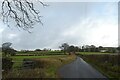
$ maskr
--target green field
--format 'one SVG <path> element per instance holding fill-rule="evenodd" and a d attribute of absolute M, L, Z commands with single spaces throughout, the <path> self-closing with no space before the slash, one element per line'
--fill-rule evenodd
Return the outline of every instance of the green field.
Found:
<path fill-rule="evenodd" d="M 15 54 L 17 55 L 62 55 L 65 54 L 61 51 L 30 51 L 26 52 L 28 51 L 24 52 L 20 51 Z"/>
<path fill-rule="evenodd" d="M 14 69 L 16 69 L 21 68 L 23 60 L 24 59 L 35 59 L 48 58 L 53 58 L 60 57 L 64 57 L 66 55 L 52 55 L 54 56 L 51 55 L 49 56 L 11 56 L 13 63 L 14 61 L 13 68 Z"/>
<path fill-rule="evenodd" d="M 10 57 L 12 58 L 14 62 L 12 70 L 6 74 L 6 73 L 3 74 L 3 78 L 57 78 L 58 76 L 57 71 L 60 67 L 73 61 L 74 59 L 75 61 L 76 56 L 74 55 L 50 55 L 48 56 L 14 56 Z M 28 70 L 24 70 L 21 68 L 22 66 L 23 59 L 29 59 L 34 61 L 38 61 L 37 62 L 38 65 L 36 67 L 40 65 L 40 66 L 42 65 L 43 67 L 32 69 Z"/>
<path fill-rule="evenodd" d="M 36 52 L 29 52 L 31 53 L 27 52 L 28 53 L 24 52 L 26 53 L 19 52 L 16 54 L 26 54 L 24 55 L 19 55 L 9 57 L 13 59 L 12 60 L 14 63 L 12 67 L 12 70 L 6 74 L 6 73 L 3 74 L 3 78 L 56 78 L 60 75 L 57 74 L 57 70 L 62 66 L 71 62 L 74 60 L 75 60 L 76 56 L 74 55 L 63 55 L 63 53 L 61 52 L 40 52 L 34 51 Z M 107 53 L 93 52 L 77 52 L 78 55 L 85 55 L 81 57 L 86 60 L 88 63 L 92 64 L 92 65 L 100 62 L 99 60 L 101 60 L 103 59 L 107 57 L 101 56 L 103 57 L 98 57 L 99 55 L 97 54 L 106 54 L 104 55 L 109 54 L 111 53 Z M 27 70 L 23 70 L 22 67 L 24 58 L 25 59 L 29 59 L 35 61 L 39 62 L 38 63 L 37 67 L 38 66 L 41 65 L 44 67 L 40 68 L 38 68 Z M 111 65 L 107 64 L 103 64 L 106 63 L 104 61 L 104 59 L 102 64 L 102 61 L 101 64 L 96 64 L 99 65 L 100 65 L 101 68 L 104 68 L 104 66 L 109 66 L 111 67 Z M 90 55 L 97 55 L 93 58 L 93 56 L 91 58 Z M 36 54 L 40 54 L 39 56 L 37 55 L 33 55 Z M 32 55 L 27 55 L 29 54 L 34 54 Z M 94 61 L 98 61 L 98 62 L 94 62 Z M 117 66 L 115 66 L 111 68 L 113 68 Z M 90 62 L 93 61 L 93 63 Z"/>
<path fill-rule="evenodd" d="M 50 55 L 48 56 L 12 56 L 10 57 L 14 60 L 12 61 L 22 61 L 23 59 L 30 58 L 28 59 L 35 58 L 44 58 L 53 57 L 62 56 L 66 56 L 64 55 Z"/>
<path fill-rule="evenodd" d="M 108 53 L 96 52 L 77 52 L 77 54 L 89 55 L 96 54 L 96 55 L 99 54 L 97 55 L 102 54 L 111 54 L 113 53 Z"/>

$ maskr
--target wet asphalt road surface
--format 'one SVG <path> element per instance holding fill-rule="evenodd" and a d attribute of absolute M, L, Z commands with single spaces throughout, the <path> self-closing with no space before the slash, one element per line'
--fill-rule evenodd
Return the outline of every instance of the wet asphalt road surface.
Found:
<path fill-rule="evenodd" d="M 103 78 L 108 79 L 100 73 L 100 72 L 95 69 L 90 65 L 83 60 L 82 58 L 78 57 L 77 56 L 76 60 L 69 64 L 65 65 L 59 69 L 58 73 L 59 73 L 60 78 Z"/>

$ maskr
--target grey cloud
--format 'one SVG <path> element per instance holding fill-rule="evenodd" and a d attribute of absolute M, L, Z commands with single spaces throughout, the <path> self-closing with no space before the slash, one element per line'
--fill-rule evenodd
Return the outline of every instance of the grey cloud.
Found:
<path fill-rule="evenodd" d="M 3 38 L 2 42 L 11 42 L 13 43 L 13 47 L 19 50 L 22 49 L 30 49 L 43 48 L 47 48 L 58 49 L 59 45 L 65 42 L 68 42 L 69 44 L 80 45 L 92 43 L 90 40 L 92 40 L 91 37 L 92 37 L 92 33 L 94 33 L 94 29 L 95 30 L 99 29 L 100 25 L 99 27 L 100 24 L 98 24 L 96 19 L 102 18 L 102 14 L 99 18 L 97 18 L 93 15 L 100 14 L 100 12 L 97 10 L 95 9 L 99 9 L 99 7 L 94 8 L 97 3 L 92 3 L 94 6 L 94 7 L 87 6 L 90 5 L 91 5 L 91 3 L 71 3 L 70 2 L 66 3 L 56 3 L 52 2 L 50 3 L 46 3 L 50 5 L 50 6 L 45 8 L 41 7 L 39 7 L 41 11 L 42 19 L 42 20 L 44 24 L 43 26 L 40 24 L 36 24 L 32 30 L 31 29 L 32 33 L 31 34 L 25 31 L 21 30 L 20 31 L 16 28 L 12 29 L 12 30 L 9 28 L 5 28 L 2 35 L 3 35 L 2 40 Z M 105 4 L 100 3 L 99 6 L 103 8 L 103 9 L 105 8 Z M 10 39 L 10 34 L 14 34 L 17 36 L 12 36 Z M 88 9 L 92 8 L 92 11 L 88 10 Z M 91 12 L 95 10 L 95 14 Z M 101 13 L 103 14 L 105 13 L 103 12 Z M 81 23 L 84 22 L 84 24 Z M 93 37 L 94 38 L 97 36 Z M 88 18 L 88 22 L 87 20 Z M 90 13 L 92 14 L 89 14 Z M 104 20 L 104 17 L 103 18 Z"/>

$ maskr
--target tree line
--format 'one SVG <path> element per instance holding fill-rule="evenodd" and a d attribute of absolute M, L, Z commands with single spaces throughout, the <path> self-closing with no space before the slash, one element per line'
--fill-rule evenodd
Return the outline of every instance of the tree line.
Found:
<path fill-rule="evenodd" d="M 101 46 L 97 47 L 94 45 L 85 45 L 78 47 L 79 46 L 70 45 L 67 43 L 62 43 L 64 44 L 60 44 L 62 45 L 58 47 L 62 50 L 60 51 L 63 51 L 65 53 L 69 52 L 67 53 L 74 52 L 72 53 L 79 52 L 104 52 L 115 53 L 120 52 L 120 46 L 118 47 L 105 47 Z"/>
<path fill-rule="evenodd" d="M 69 53 L 69 54 L 72 53 L 72 54 L 76 52 L 105 52 L 112 53 L 116 53 L 120 52 L 120 46 L 118 47 L 105 47 L 101 46 L 97 47 L 94 45 L 85 45 L 78 47 L 80 46 L 69 45 L 68 43 L 64 43 L 59 46 L 59 47 L 64 54 Z M 16 54 L 17 50 L 13 49 L 15 48 L 9 47 L 13 44 L 9 42 L 5 42 L 7 43 L 3 43 L 2 48 L 3 56 L 14 56 Z M 43 49 L 36 49 L 32 51 L 28 50 L 22 50 L 19 52 L 25 52 L 23 53 L 27 52 L 42 51 L 52 51 L 52 49 L 43 48 L 45 49 L 41 50 Z M 58 51 L 60 50 L 55 50 Z"/>

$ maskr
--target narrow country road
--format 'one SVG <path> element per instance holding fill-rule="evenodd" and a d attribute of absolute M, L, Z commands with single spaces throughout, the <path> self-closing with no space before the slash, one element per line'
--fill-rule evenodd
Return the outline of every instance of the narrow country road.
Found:
<path fill-rule="evenodd" d="M 104 76 L 99 72 L 87 63 L 81 58 L 79 57 L 77 57 L 76 60 L 71 63 L 64 66 L 60 68 L 58 72 L 61 79 L 62 78 L 107 78 Z"/>

